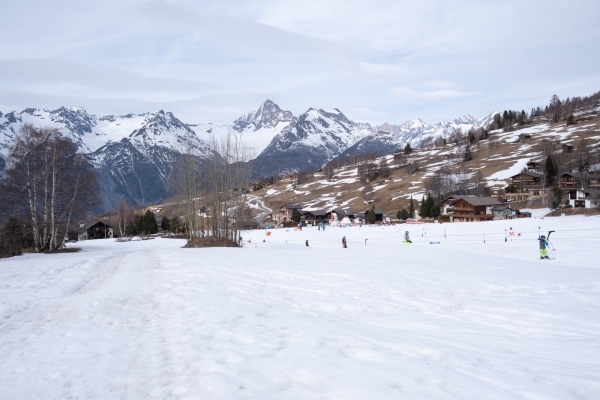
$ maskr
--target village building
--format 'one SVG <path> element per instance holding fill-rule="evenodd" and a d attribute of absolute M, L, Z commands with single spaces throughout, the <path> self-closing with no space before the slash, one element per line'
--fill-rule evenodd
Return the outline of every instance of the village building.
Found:
<path fill-rule="evenodd" d="M 300 205 L 296 204 L 286 204 L 282 206 L 281 206 L 278 213 L 275 215 L 275 219 L 278 223 L 291 221 L 292 214 L 294 209 L 296 209 L 300 212 L 302 212 L 302 209 Z"/>
<path fill-rule="evenodd" d="M 440 211 L 442 215 L 448 215 L 453 212 L 453 205 L 457 200 L 468 197 L 477 197 L 474 195 L 451 195 L 442 200 L 440 203 L 441 206 Z"/>
<path fill-rule="evenodd" d="M 579 189 L 577 190 L 570 190 L 568 196 L 569 200 L 569 204 L 573 207 L 582 208 L 597 208 L 600 203 L 600 190 L 596 189 Z"/>
<path fill-rule="evenodd" d="M 313 210 L 311 211 L 305 211 L 301 212 L 301 221 L 307 223 L 316 223 L 328 221 L 326 215 L 328 214 L 326 211 L 322 210 Z"/>
<path fill-rule="evenodd" d="M 562 147 L 562 152 L 565 153 L 573 153 L 574 151 L 574 145 L 567 144 L 563 144 Z"/>
<path fill-rule="evenodd" d="M 384 212 L 384 211 L 378 209 L 372 210 L 370 209 L 364 212 L 365 220 L 366 221 L 370 220 L 369 219 L 369 214 L 373 211 L 375 215 L 375 221 L 378 222 L 383 222 L 385 213 Z"/>
<path fill-rule="evenodd" d="M 346 217 L 352 220 L 355 219 L 355 214 L 352 210 L 348 209 L 334 209 L 326 213 L 326 219 L 331 220 L 333 219 L 332 214 L 340 221 L 344 218 Z"/>
<path fill-rule="evenodd" d="M 520 173 L 510 177 L 512 186 L 517 188 L 517 193 L 506 193 L 505 196 L 508 201 L 520 201 L 537 198 L 541 197 L 543 190 L 543 186 L 542 182 L 544 177 L 543 173 L 535 172 L 530 172 L 529 170 L 525 170 Z"/>
<path fill-rule="evenodd" d="M 494 220 L 494 215 L 491 209 L 495 206 L 502 205 L 500 201 L 491 197 L 464 197 L 454 201 L 452 208 L 452 212 L 449 213 L 451 221 L 456 222 L 464 222 L 485 221 Z"/>
<path fill-rule="evenodd" d="M 83 240 L 102 239 L 109 238 L 113 238 L 114 232 L 113 228 L 106 224 L 100 221 L 95 221 L 87 223 L 81 223 L 78 228 L 68 231 L 68 239 L 78 241 Z"/>
<path fill-rule="evenodd" d="M 533 161 L 531 161 L 526 164 L 527 171 L 530 172 L 539 173 L 543 173 L 543 166 L 541 163 Z"/>
<path fill-rule="evenodd" d="M 494 219 L 508 219 L 508 217 L 512 215 L 512 209 L 506 205 L 504 204 L 500 204 L 502 205 L 497 205 L 491 208 L 491 211 Z"/>

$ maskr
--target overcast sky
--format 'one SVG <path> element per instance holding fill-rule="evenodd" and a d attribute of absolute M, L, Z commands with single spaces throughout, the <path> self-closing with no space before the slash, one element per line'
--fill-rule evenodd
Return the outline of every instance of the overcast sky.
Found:
<path fill-rule="evenodd" d="M 29 107 L 50 108 L 80 106 L 95 114 L 122 114 L 162 109 L 171 111 L 185 122 L 229 122 L 269 99 L 298 115 L 310 107 L 327 109 L 338 108 L 354 121 L 401 123 L 415 117 L 433 123 L 467 114 L 478 118 L 494 110 L 525 109 L 546 104 L 553 93 L 562 98 L 600 91 L 600 1 L 558 0 L 524 1 L 449 0 L 429 1 L 373 0 L 156 1 L 70 1 L 2 0 L 0 20 L 0 112 Z"/>

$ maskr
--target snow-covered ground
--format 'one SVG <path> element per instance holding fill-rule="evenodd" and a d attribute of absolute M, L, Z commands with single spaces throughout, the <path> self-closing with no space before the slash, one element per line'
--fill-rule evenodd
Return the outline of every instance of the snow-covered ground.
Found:
<path fill-rule="evenodd" d="M 102 399 L 182 398 L 197 399 L 570 399 L 599 399 L 600 395 L 600 217 L 566 217 L 494 222 L 366 227 L 284 230 L 244 232 L 244 249 L 182 249 L 183 241 L 166 239 L 124 243 L 107 240 L 80 242 L 81 253 L 52 255 L 27 255 L 0 261 L 0 399 L 61 398 Z M 538 260 L 538 226 L 544 233 L 552 229 L 552 261 Z M 414 243 L 408 246 L 401 243 L 404 230 L 409 230 Z M 341 249 L 341 236 L 348 237 L 348 249 Z M 516 233 L 505 242 L 505 232 Z"/>

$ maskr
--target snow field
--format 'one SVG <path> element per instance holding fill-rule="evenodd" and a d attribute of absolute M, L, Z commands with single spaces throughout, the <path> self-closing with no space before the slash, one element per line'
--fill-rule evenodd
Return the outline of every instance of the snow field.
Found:
<path fill-rule="evenodd" d="M 0 261 L 0 398 L 104 398 L 275 399 L 325 398 L 338 399 L 434 398 L 439 399 L 597 399 L 600 395 L 600 266 L 600 217 L 567 217 L 476 223 L 405 225 L 390 227 L 364 227 L 291 230 L 243 232 L 244 249 L 180 249 L 184 241 L 168 239 L 120 243 L 109 240 L 79 242 L 82 252 L 72 254 L 28 255 Z M 549 252 L 556 260 L 538 260 L 537 231 L 557 230 L 550 239 L 557 250 Z M 504 243 L 504 230 L 512 227 L 516 237 Z M 409 229 L 413 245 L 401 244 L 404 231 Z M 341 249 L 341 236 L 347 236 L 349 249 Z"/>

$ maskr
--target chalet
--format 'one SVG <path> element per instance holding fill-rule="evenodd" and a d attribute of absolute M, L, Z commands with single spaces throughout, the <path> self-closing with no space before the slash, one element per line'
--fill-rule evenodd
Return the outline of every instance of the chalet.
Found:
<path fill-rule="evenodd" d="M 542 164 L 537 162 L 531 161 L 526 164 L 527 171 L 530 172 L 539 173 L 543 173 L 543 168 Z"/>
<path fill-rule="evenodd" d="M 518 218 L 531 218 L 532 215 L 531 212 L 525 211 L 523 211 L 516 214 L 517 219 Z"/>
<path fill-rule="evenodd" d="M 585 208 L 595 208 L 599 206 L 600 202 L 600 190 L 596 189 L 580 189 L 578 190 L 573 190 L 569 191 L 569 203 L 572 207 Z"/>
<path fill-rule="evenodd" d="M 376 209 L 374 211 L 375 215 L 375 221 L 378 222 L 382 222 L 385 213 L 382 210 Z M 365 217 L 365 221 L 368 221 L 369 217 L 369 213 L 374 210 L 372 210 L 368 210 L 364 212 Z"/>
<path fill-rule="evenodd" d="M 572 190 L 584 188 L 596 189 L 600 189 L 600 184 L 597 175 L 593 172 L 588 172 L 572 173 L 564 172 L 559 178 L 559 188 L 566 190 Z"/>
<path fill-rule="evenodd" d="M 567 144 L 563 144 L 562 147 L 562 152 L 565 153 L 573 153 L 574 151 L 574 145 Z"/>
<path fill-rule="evenodd" d="M 102 239 L 109 238 L 113 238 L 114 233 L 113 228 L 106 224 L 100 221 L 94 221 L 86 224 L 82 223 L 80 224 L 79 228 L 68 231 L 68 239 L 77 241 L 82 240 Z"/>
<path fill-rule="evenodd" d="M 521 133 L 519 136 L 519 141 L 526 141 L 531 139 L 531 134 L 527 133 Z"/>
<path fill-rule="evenodd" d="M 451 195 L 441 201 L 441 208 L 440 210 L 442 215 L 448 215 L 453 212 L 452 206 L 457 200 L 468 197 L 477 197 L 473 195 Z"/>
<path fill-rule="evenodd" d="M 566 172 L 559 176 L 559 187 L 562 189 L 568 190 L 572 189 L 576 189 L 581 187 L 579 177 L 575 174 L 574 174 Z"/>
<path fill-rule="evenodd" d="M 520 173 L 510 177 L 512 181 L 512 185 L 518 188 L 528 189 L 530 188 L 541 189 L 543 174 L 536 172 L 523 171 Z"/>
<path fill-rule="evenodd" d="M 502 204 L 501 202 L 491 197 L 466 197 L 456 200 L 453 204 L 451 216 L 451 221 L 458 222 L 463 222 L 484 221 L 493 220 L 494 216 L 492 212 L 492 208 Z"/>
<path fill-rule="evenodd" d="M 500 205 L 492 206 L 491 211 L 494 219 L 507 219 L 512 213 L 512 209 L 509 207 L 503 204 Z"/>
<path fill-rule="evenodd" d="M 354 219 L 355 217 L 355 213 L 349 209 L 334 209 L 326 213 L 326 217 L 328 220 L 332 220 L 332 214 L 335 213 L 334 217 L 336 217 L 340 222 L 343 218 L 347 217 L 350 219 Z"/>
<path fill-rule="evenodd" d="M 291 217 L 294 209 L 296 209 L 300 212 L 302 212 L 302 209 L 300 205 L 296 204 L 286 204 L 280 207 L 280 209 L 276 216 L 276 221 L 281 222 L 286 222 L 291 221 Z"/>
<path fill-rule="evenodd" d="M 327 221 L 327 219 L 326 215 L 328 214 L 326 211 L 322 210 L 314 210 L 312 211 L 305 211 L 301 212 L 301 221 L 306 222 L 317 222 L 315 223 Z"/>

